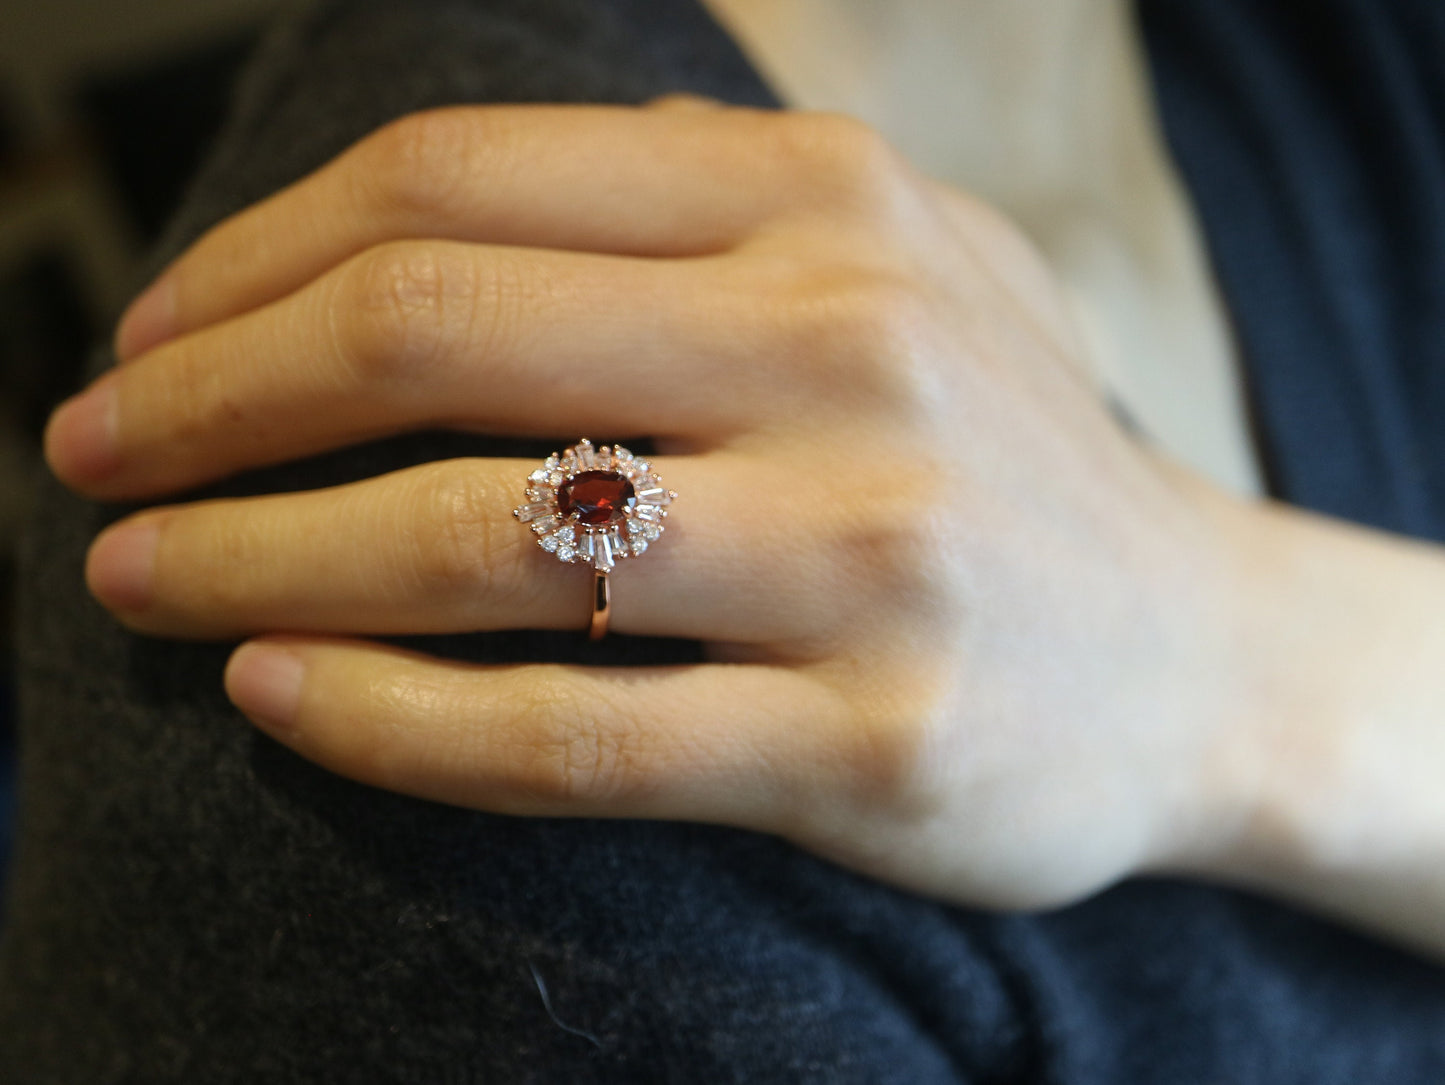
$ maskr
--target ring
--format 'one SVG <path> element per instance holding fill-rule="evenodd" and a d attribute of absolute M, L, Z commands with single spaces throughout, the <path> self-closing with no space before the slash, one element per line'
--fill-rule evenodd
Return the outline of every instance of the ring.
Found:
<path fill-rule="evenodd" d="M 678 494 L 665 488 L 649 462 L 619 445 L 596 448 L 584 437 L 575 445 L 548 457 L 541 468 L 527 476 L 526 501 L 512 512 L 516 519 L 531 528 L 541 549 L 565 564 L 586 563 L 594 568 L 594 585 L 589 637 L 595 641 L 606 634 L 611 608 L 610 575 L 618 561 L 640 556 L 662 536 L 669 507 Z"/>

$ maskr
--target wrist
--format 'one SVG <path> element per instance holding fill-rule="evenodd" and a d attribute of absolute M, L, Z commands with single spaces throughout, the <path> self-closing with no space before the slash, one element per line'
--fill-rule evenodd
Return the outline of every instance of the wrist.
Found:
<path fill-rule="evenodd" d="M 1232 696 L 1210 757 L 1201 763 L 1199 831 L 1183 865 L 1203 876 L 1250 887 L 1444 951 L 1445 927 L 1432 918 L 1445 912 L 1445 804 L 1440 797 L 1445 765 L 1445 697 L 1439 677 L 1445 657 L 1445 562 L 1437 549 L 1277 506 L 1233 503 L 1221 511 L 1232 556 L 1224 612 L 1230 625 Z"/>

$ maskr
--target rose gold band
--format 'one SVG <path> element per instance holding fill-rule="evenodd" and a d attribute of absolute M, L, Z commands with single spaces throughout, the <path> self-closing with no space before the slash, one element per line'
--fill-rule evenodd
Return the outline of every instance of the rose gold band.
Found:
<path fill-rule="evenodd" d="M 609 622 L 611 605 L 610 592 L 610 577 L 608 572 L 595 572 L 593 594 L 593 605 L 589 636 L 594 641 L 602 639 L 606 634 Z"/>

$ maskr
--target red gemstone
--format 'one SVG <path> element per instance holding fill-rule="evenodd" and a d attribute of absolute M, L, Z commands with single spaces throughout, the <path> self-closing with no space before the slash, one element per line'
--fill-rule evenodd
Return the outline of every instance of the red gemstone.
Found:
<path fill-rule="evenodd" d="M 619 521 L 625 516 L 625 511 L 636 504 L 634 487 L 630 481 L 618 473 L 607 471 L 587 471 L 576 474 L 557 490 L 557 503 L 559 511 L 566 518 L 576 517 L 576 522 L 588 525 L 599 525 Z"/>

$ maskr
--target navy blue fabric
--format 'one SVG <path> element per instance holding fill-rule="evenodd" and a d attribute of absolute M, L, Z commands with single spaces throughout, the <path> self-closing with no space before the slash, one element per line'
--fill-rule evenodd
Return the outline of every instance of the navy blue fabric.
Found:
<path fill-rule="evenodd" d="M 1137 881 L 1050 916 L 998 916 L 952 908 L 860 879 L 766 836 L 693 825 L 505 819 L 385 795 L 326 774 L 254 732 L 219 693 L 226 646 L 168 644 L 125 634 L 85 598 L 80 573 L 86 543 L 118 510 L 91 507 L 50 486 L 26 551 L 22 650 L 23 824 L 0 959 L 0 1082 L 745 1082 L 1436 1085 L 1445 1080 L 1445 972 L 1395 949 L 1245 894 L 1161 881 Z M 1311 4 L 1334 34 L 1286 34 L 1288 9 L 1252 0 L 1150 3 L 1144 11 L 1170 133 L 1201 207 L 1250 366 L 1260 428 L 1281 493 L 1322 507 L 1427 533 L 1440 500 L 1438 442 L 1428 427 L 1428 328 L 1438 315 L 1430 254 L 1445 243 L 1438 219 L 1408 215 L 1403 192 L 1428 205 L 1427 137 L 1372 141 L 1393 119 L 1363 124 L 1353 151 L 1311 134 L 1334 130 L 1340 66 L 1349 68 L 1349 102 L 1416 101 L 1438 118 L 1443 99 L 1422 32 L 1397 37 L 1403 61 L 1358 46 L 1412 18 L 1435 26 L 1423 3 Z M 528 99 L 633 101 L 679 88 L 762 105 L 769 92 L 691 0 L 421 0 L 336 2 L 275 38 L 250 78 L 231 126 L 174 224 L 163 258 L 220 218 L 314 167 L 391 116 L 442 102 Z M 512 453 L 520 445 L 425 434 L 258 473 L 210 491 L 231 494 L 316 486 L 453 454 Z M 596 655 L 572 639 L 507 636 L 427 641 L 424 646 L 479 660 Z M 616 639 L 607 659 L 685 658 L 691 647 Z"/>
<path fill-rule="evenodd" d="M 1445 542 L 1445 5 L 1433 0 L 1222 0 L 1145 0 L 1142 6 L 1162 112 L 1177 160 L 1193 192 L 1247 359 L 1259 438 L 1274 491 L 1290 502 L 1394 531 Z"/>

